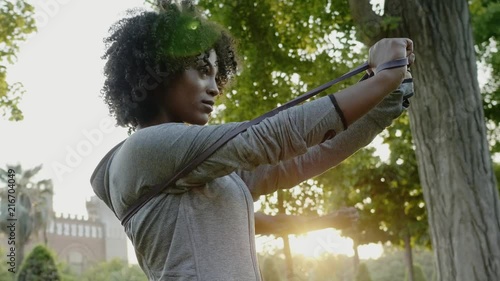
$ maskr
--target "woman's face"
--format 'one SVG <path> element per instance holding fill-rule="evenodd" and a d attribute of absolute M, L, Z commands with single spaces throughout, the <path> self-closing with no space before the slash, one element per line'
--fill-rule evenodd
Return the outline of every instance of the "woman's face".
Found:
<path fill-rule="evenodd" d="M 195 64 L 187 69 L 176 78 L 171 81 L 166 90 L 166 94 L 163 100 L 163 107 L 170 122 L 184 122 L 197 125 L 205 125 L 208 121 L 215 102 L 215 97 L 220 94 L 215 80 L 218 70 L 216 63 L 217 59 L 215 51 L 211 50 L 209 53 L 208 59 L 204 59 L 205 53 L 199 56 Z"/>

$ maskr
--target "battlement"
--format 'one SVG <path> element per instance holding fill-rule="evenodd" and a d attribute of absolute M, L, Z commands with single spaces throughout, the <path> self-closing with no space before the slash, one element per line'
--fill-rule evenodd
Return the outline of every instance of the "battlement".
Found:
<path fill-rule="evenodd" d="M 72 220 L 77 221 L 95 221 L 95 219 L 88 219 L 90 218 L 86 215 L 80 215 L 64 213 L 56 213 L 54 214 L 56 219 Z"/>
<path fill-rule="evenodd" d="M 85 218 L 84 216 L 80 216 L 67 214 L 56 214 L 53 220 L 48 224 L 47 228 L 47 232 L 51 234 L 65 236 L 80 237 L 93 238 L 100 239 L 104 237 L 104 233 L 105 226 L 102 222 L 92 219 Z"/>

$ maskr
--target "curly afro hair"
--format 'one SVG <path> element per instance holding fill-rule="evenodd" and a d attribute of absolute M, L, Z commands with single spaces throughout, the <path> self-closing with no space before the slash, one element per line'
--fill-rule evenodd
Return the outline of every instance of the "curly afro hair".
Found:
<path fill-rule="evenodd" d="M 159 1 L 159 11 L 155 12 L 139 10 L 129 11 L 129 17 L 119 20 L 110 29 L 110 36 L 104 39 L 106 46 L 106 51 L 102 58 L 107 60 L 104 68 L 105 82 L 101 92 L 104 100 L 119 126 L 126 127 L 133 131 L 140 124 L 151 120 L 158 114 L 159 109 L 152 92 L 160 85 L 167 85 L 187 68 L 194 64 L 200 55 L 204 54 L 203 60 L 208 61 L 209 50 L 215 50 L 217 57 L 218 72 L 216 81 L 220 91 L 236 72 L 237 68 L 237 62 L 235 54 L 235 42 L 226 30 L 216 24 L 205 19 L 190 1 L 183 1 L 180 5 L 167 1 Z"/>

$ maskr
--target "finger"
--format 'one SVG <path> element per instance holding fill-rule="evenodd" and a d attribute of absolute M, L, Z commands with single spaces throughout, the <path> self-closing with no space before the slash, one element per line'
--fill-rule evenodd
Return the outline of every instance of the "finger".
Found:
<path fill-rule="evenodd" d="M 414 45 L 412 40 L 408 38 L 405 38 L 406 44 L 406 55 L 407 57 L 411 55 L 412 54 L 414 49 Z"/>
<path fill-rule="evenodd" d="M 410 66 L 414 63 L 415 59 L 415 55 L 416 54 L 412 53 L 408 56 L 409 66 Z"/>

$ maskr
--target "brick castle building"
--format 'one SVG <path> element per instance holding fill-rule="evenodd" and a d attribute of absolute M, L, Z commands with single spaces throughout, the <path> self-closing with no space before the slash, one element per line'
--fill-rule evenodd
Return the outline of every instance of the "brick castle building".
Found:
<path fill-rule="evenodd" d="M 86 204 L 88 218 L 66 215 L 57 215 L 53 217 L 47 226 L 46 238 L 48 247 L 57 254 L 58 259 L 65 262 L 77 273 L 81 273 L 94 264 L 118 258 L 128 262 L 127 243 L 128 239 L 119 221 L 103 202 L 94 195 Z M 37 244 L 44 244 L 44 237 L 40 234 L 38 235 L 32 234 L 30 241 L 25 248 L 25 258 Z M 52 210 L 52 204 L 49 205 Z M 7 245 L 3 245 L 4 249 Z"/>

